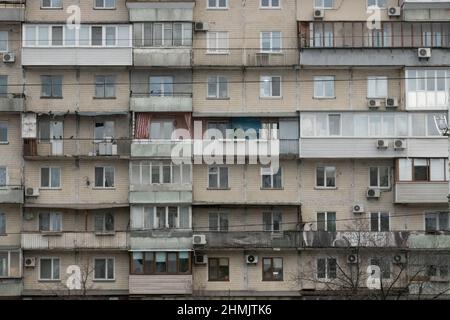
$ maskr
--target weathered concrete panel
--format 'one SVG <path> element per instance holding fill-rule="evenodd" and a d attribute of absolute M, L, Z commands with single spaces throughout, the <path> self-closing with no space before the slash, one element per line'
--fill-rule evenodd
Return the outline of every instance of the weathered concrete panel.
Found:
<path fill-rule="evenodd" d="M 178 96 L 166 97 L 144 96 L 134 96 L 136 97 L 131 97 L 130 106 L 131 111 L 140 112 L 192 112 L 192 96 Z"/>
<path fill-rule="evenodd" d="M 192 203 L 192 191 L 160 191 L 158 192 L 134 191 L 130 193 L 129 198 L 130 203 L 137 203 L 148 204 L 152 203 L 159 204 L 164 204 L 187 203 Z"/>
<path fill-rule="evenodd" d="M 191 48 L 135 48 L 133 52 L 135 66 L 142 66 L 165 67 L 191 67 L 191 52 Z"/>

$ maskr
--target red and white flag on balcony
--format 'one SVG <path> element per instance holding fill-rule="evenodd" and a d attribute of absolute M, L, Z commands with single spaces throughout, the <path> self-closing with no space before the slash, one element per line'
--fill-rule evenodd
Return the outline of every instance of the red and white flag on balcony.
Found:
<path fill-rule="evenodd" d="M 138 139 L 149 139 L 149 127 L 152 115 L 149 113 L 137 113 L 136 120 L 135 138 Z"/>

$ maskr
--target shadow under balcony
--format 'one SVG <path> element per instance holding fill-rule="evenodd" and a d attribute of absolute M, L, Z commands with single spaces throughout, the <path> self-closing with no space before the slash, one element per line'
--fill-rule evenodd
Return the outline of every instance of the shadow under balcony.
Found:
<path fill-rule="evenodd" d="M 147 94 L 132 93 L 130 101 L 130 107 L 131 111 L 138 112 L 192 112 L 193 105 L 192 98 L 192 93 L 175 93 L 170 96 L 159 96 Z"/>

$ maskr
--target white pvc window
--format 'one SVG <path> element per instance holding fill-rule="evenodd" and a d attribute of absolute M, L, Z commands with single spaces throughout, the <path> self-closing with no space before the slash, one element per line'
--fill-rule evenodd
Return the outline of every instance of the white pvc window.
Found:
<path fill-rule="evenodd" d="M 139 230 L 162 229 L 190 229 L 192 224 L 191 219 L 191 208 L 188 206 L 133 206 L 131 209 L 131 223 L 132 229 Z"/>
<path fill-rule="evenodd" d="M 314 98 L 334 98 L 335 96 L 334 89 L 334 85 L 335 77 L 333 76 L 316 76 L 312 79 L 314 79 Z"/>
<path fill-rule="evenodd" d="M 280 2 L 282 1 L 280 0 L 260 0 L 260 7 L 266 9 L 280 8 L 281 6 Z"/>
<path fill-rule="evenodd" d="M 210 9 L 227 9 L 228 7 L 228 0 L 207 0 L 207 8 Z"/>
<path fill-rule="evenodd" d="M 228 98 L 228 81 L 227 77 L 218 75 L 216 76 L 209 76 L 208 79 L 208 89 L 207 94 L 208 98 L 222 99 L 227 98 Z"/>
<path fill-rule="evenodd" d="M 281 97 L 281 77 L 279 76 L 261 76 L 260 79 L 260 97 Z"/>
<path fill-rule="evenodd" d="M 388 81 L 387 77 L 383 76 L 370 76 L 368 77 L 367 86 L 367 97 L 370 98 L 386 98 L 388 95 Z"/>
<path fill-rule="evenodd" d="M 115 280 L 115 259 L 113 258 L 94 258 L 94 280 L 99 281 L 111 281 Z"/>
<path fill-rule="evenodd" d="M 282 32 L 276 31 L 265 31 L 260 33 L 261 41 L 261 52 L 276 53 L 280 53 L 282 50 Z"/>
<path fill-rule="evenodd" d="M 151 161 L 142 161 L 138 162 L 132 162 L 132 185 L 139 185 L 143 186 L 155 184 L 189 184 L 192 182 L 191 175 L 191 164 L 185 164 L 177 165 L 170 161 L 165 162 Z"/>
<path fill-rule="evenodd" d="M 333 8 L 334 0 L 314 0 L 314 8 L 331 9 Z"/>
<path fill-rule="evenodd" d="M 450 85 L 450 69 L 410 69 L 406 71 L 406 109 L 420 109 L 439 110 L 448 108 L 447 104 Z"/>
<path fill-rule="evenodd" d="M 207 53 L 226 54 L 230 53 L 229 52 L 229 33 L 227 32 L 207 32 Z"/>
<path fill-rule="evenodd" d="M 116 7 L 116 0 L 95 0 L 95 3 L 94 8 L 97 9 L 115 9 Z"/>
<path fill-rule="evenodd" d="M 41 0 L 41 8 L 51 8 L 53 9 L 58 8 L 62 8 L 62 1 L 64 0 Z"/>
<path fill-rule="evenodd" d="M 39 280 L 60 280 L 60 259 L 58 258 L 52 257 L 50 258 L 40 258 L 39 263 Z"/>
<path fill-rule="evenodd" d="M 0 52 L 7 52 L 8 50 L 8 31 L 0 31 Z"/>

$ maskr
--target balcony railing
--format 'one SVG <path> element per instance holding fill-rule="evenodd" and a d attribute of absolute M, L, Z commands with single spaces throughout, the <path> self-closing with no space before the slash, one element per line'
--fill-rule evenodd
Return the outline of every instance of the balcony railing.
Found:
<path fill-rule="evenodd" d="M 158 95 L 147 93 L 142 93 L 132 92 L 131 94 L 130 107 L 131 111 L 140 112 L 192 112 L 192 93 L 177 92 L 169 95 Z"/>
<path fill-rule="evenodd" d="M 0 5 L 0 21 L 5 21 L 20 22 L 24 21 L 25 17 L 25 0 L 4 0 Z"/>
<path fill-rule="evenodd" d="M 3 203 L 20 204 L 24 203 L 24 200 L 23 187 L 18 185 L 16 186 L 12 186 L 0 187 L 0 204 Z"/>
<path fill-rule="evenodd" d="M 122 138 L 116 139 L 113 138 L 109 139 L 100 140 L 88 139 L 56 139 L 50 140 L 24 139 L 24 157 L 32 159 L 32 158 L 53 157 L 57 158 L 76 157 L 91 157 L 114 158 L 129 157 L 131 140 Z"/>
<path fill-rule="evenodd" d="M 62 250 L 85 249 L 95 249 L 128 250 L 128 234 L 124 231 L 120 231 L 106 234 L 84 231 L 86 232 L 66 232 L 56 233 L 34 232 L 22 232 L 21 239 L 21 245 L 24 250 L 48 250 L 55 249 Z"/>
<path fill-rule="evenodd" d="M 25 96 L 22 94 L 17 94 L 13 93 L 15 94 L 0 95 L 0 112 L 23 112 L 24 110 L 24 106 Z"/>

